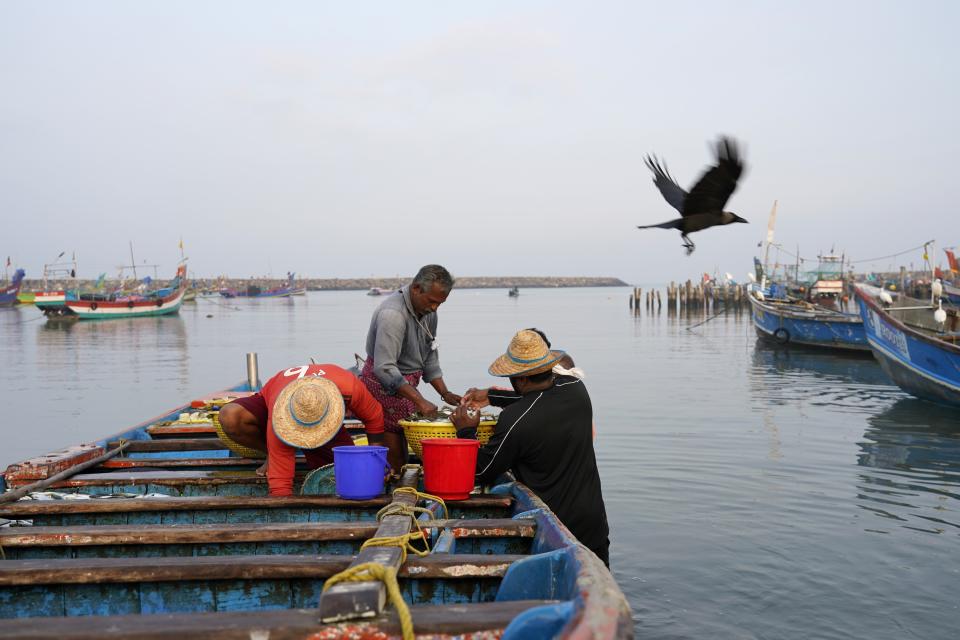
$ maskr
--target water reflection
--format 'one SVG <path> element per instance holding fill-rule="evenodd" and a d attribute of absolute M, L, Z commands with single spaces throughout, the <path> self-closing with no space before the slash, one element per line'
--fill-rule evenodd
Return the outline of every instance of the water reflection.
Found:
<path fill-rule="evenodd" d="M 802 400 L 818 405 L 829 405 L 845 411 L 852 410 L 859 411 L 879 409 L 891 400 L 906 397 L 890 380 L 873 358 L 861 354 L 809 349 L 786 349 L 758 339 L 753 350 L 752 365 L 749 375 L 751 391 L 755 403 L 770 402 L 780 404 Z"/>
<path fill-rule="evenodd" d="M 956 512 L 960 495 L 960 413 L 955 409 L 942 407 L 911 398 L 903 398 L 886 410 L 869 418 L 863 441 L 859 443 L 858 464 L 869 469 L 859 475 L 858 496 L 862 507 L 883 519 L 870 523 L 870 530 L 888 532 L 887 526 L 898 526 L 934 533 L 960 533 L 960 517 Z"/>
<path fill-rule="evenodd" d="M 178 314 L 166 316 L 100 321 L 58 320 L 46 321 L 36 330 L 37 361 L 40 365 L 66 367 L 68 372 L 77 373 L 87 367 L 95 367 L 87 374 L 106 378 L 127 371 L 138 371 L 144 363 L 162 368 L 164 377 L 177 378 L 185 383 L 189 379 L 188 364 L 188 341 L 184 321 Z"/>

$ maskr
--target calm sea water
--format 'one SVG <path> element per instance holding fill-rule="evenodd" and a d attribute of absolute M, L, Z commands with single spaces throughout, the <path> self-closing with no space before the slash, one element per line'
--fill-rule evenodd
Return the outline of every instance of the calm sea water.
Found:
<path fill-rule="evenodd" d="M 537 325 L 586 371 L 598 428 L 597 452 L 612 531 L 612 566 L 616 578 L 631 602 L 639 638 L 956 638 L 960 599 L 960 418 L 955 411 L 913 400 L 892 386 L 873 360 L 807 352 L 776 351 L 758 344 L 747 316 L 724 315 L 690 332 L 685 327 L 702 319 L 629 313 L 627 289 L 528 290 L 511 300 L 504 291 L 456 290 L 440 311 L 441 360 L 449 387 L 456 391 L 492 383 L 485 369 L 517 329 Z M 348 365 L 362 349 L 371 311 L 381 300 L 358 292 L 318 292 L 298 299 L 253 301 L 199 300 L 175 317 L 61 325 L 45 323 L 33 307 L 0 311 L 0 382 L 4 411 L 0 465 L 113 433 L 195 397 L 243 380 L 245 352 L 259 352 L 262 376 L 311 359 Z"/>

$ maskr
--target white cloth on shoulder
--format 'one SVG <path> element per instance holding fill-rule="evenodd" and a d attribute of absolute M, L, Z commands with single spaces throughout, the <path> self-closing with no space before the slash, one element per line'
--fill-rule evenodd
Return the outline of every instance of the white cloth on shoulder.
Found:
<path fill-rule="evenodd" d="M 575 367 L 569 368 L 571 369 L 566 369 L 559 365 L 555 365 L 552 371 L 558 375 L 569 376 L 575 377 L 582 380 L 586 377 L 585 373 L 579 368 Z"/>

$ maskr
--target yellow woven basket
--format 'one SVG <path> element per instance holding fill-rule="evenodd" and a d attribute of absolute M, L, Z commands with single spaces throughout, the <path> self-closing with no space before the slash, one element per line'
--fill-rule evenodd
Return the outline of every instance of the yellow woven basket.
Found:
<path fill-rule="evenodd" d="M 251 448 L 246 447 L 234 441 L 225 433 L 219 420 L 219 416 L 218 412 L 211 412 L 212 420 L 219 438 L 229 449 L 241 457 L 253 459 L 266 459 L 266 454 Z"/>
<path fill-rule="evenodd" d="M 410 450 L 418 457 L 422 457 L 421 440 L 433 438 L 457 438 L 456 429 L 451 422 L 416 422 L 401 420 L 397 422 L 403 428 Z M 477 431 L 477 439 L 482 444 L 486 444 L 492 435 L 496 424 L 496 420 L 484 420 L 479 425 Z"/>

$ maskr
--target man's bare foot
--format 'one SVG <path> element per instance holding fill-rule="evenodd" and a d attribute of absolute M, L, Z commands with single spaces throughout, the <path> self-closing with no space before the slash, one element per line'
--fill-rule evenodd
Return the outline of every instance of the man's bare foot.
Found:
<path fill-rule="evenodd" d="M 268 462 L 264 462 L 261 466 L 256 469 L 255 473 L 259 476 L 266 476 L 268 467 Z"/>

